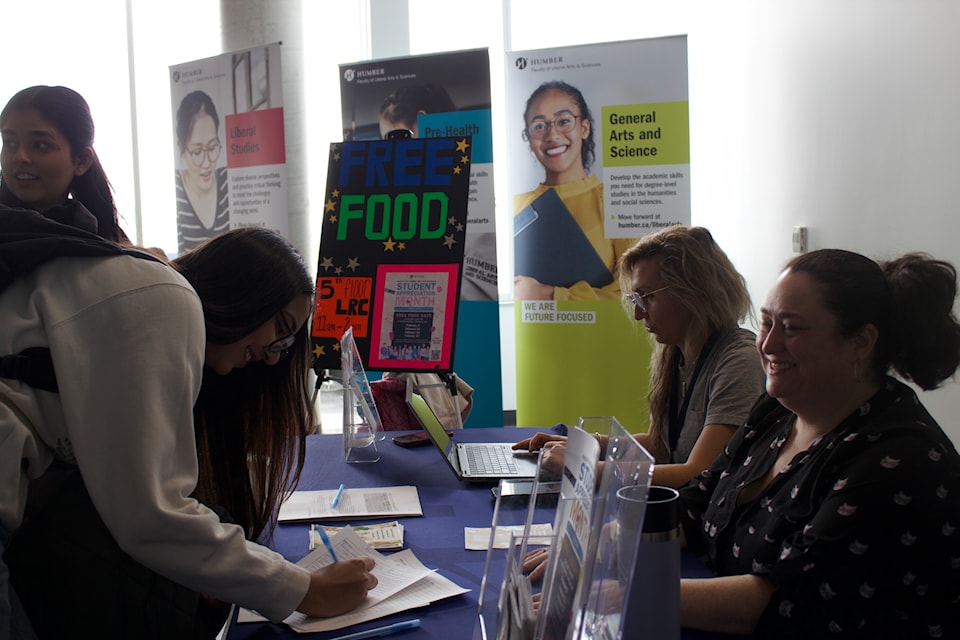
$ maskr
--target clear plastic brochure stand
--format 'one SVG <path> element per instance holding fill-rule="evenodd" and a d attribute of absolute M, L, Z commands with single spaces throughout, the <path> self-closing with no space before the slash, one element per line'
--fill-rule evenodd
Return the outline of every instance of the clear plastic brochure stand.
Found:
<path fill-rule="evenodd" d="M 473 640 L 536 640 L 611 639 L 620 638 L 620 619 L 633 570 L 633 556 L 643 516 L 643 507 L 654 459 L 613 417 L 585 417 L 569 432 L 562 475 L 551 473 L 542 453 L 532 496 L 509 496 L 509 481 L 502 481 L 493 519 L 493 530 Z M 617 493 L 624 487 L 636 487 L 642 499 L 639 510 L 631 510 L 630 530 L 617 500 Z M 601 471 L 597 464 L 601 451 L 592 433 L 605 433 L 610 436 Z M 493 541 L 499 529 L 506 529 L 512 534 L 505 549 L 494 549 Z M 537 564 L 544 571 L 542 580 L 531 580 L 526 570 Z M 542 531 L 543 522 L 552 522 L 552 529 Z M 559 487 L 560 493 L 538 493 L 545 489 L 554 491 Z"/>
<path fill-rule="evenodd" d="M 615 419 L 610 426 L 609 439 L 599 486 L 595 512 L 593 547 L 590 557 L 594 560 L 593 566 L 586 569 L 585 581 L 589 586 L 577 635 L 569 636 L 583 640 L 591 639 L 608 640 L 623 638 L 623 618 L 629 590 L 632 583 L 638 546 L 646 512 L 646 503 L 651 481 L 654 459 Z"/>
<path fill-rule="evenodd" d="M 478 599 L 479 605 L 477 621 L 472 640 L 521 640 L 533 637 L 535 618 L 533 611 L 533 594 L 539 592 L 539 584 L 534 584 L 521 569 L 524 558 L 529 552 L 540 552 L 545 559 L 547 550 L 554 543 L 553 523 L 560 499 L 560 474 L 543 468 L 543 454 L 541 450 L 537 475 L 531 480 L 501 480 L 497 488 L 484 574 Z"/>
<path fill-rule="evenodd" d="M 351 327 L 346 331 L 341 339 L 341 359 L 343 379 L 343 450 L 346 463 L 361 463 L 376 462 L 380 456 L 376 442 L 385 438 L 381 419 L 354 340 Z"/>

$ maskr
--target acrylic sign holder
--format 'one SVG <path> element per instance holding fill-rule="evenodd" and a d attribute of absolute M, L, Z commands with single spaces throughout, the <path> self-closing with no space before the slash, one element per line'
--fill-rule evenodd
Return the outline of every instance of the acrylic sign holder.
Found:
<path fill-rule="evenodd" d="M 378 461 L 380 456 L 376 442 L 384 439 L 384 429 L 360 357 L 353 339 L 352 328 L 348 328 L 341 340 L 341 356 L 343 379 L 343 451 L 345 460 L 349 463 L 368 463 Z"/>
<path fill-rule="evenodd" d="M 650 485 L 653 457 L 612 417 L 585 417 L 578 422 L 583 432 L 608 434 L 609 438 L 602 471 L 593 494 L 538 494 L 538 485 L 558 480 L 556 475 L 546 473 L 541 464 L 530 496 L 505 496 L 502 487 L 495 505 L 491 537 L 473 640 L 612 640 L 619 638 L 622 607 L 633 569 L 633 558 L 623 551 L 636 547 L 617 543 L 619 534 L 617 492 L 624 486 L 636 486 L 643 496 Z M 539 583 L 531 581 L 522 569 L 524 560 L 536 553 L 546 557 L 544 578 Z M 509 527 L 517 531 L 506 550 L 492 548 L 496 527 Z M 534 533 L 534 524 L 553 521 L 553 529 L 549 535 Z M 589 535 L 569 535 L 577 527 L 589 531 Z M 531 600 L 536 594 L 541 599 L 536 614 Z"/>

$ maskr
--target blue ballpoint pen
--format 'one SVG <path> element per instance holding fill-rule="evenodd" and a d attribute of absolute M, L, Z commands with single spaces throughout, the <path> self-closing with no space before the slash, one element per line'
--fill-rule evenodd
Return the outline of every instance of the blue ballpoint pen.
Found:
<path fill-rule="evenodd" d="M 345 484 L 341 483 L 337 492 L 331 504 L 331 508 L 335 509 L 338 505 L 343 493 L 345 488 Z"/>
<path fill-rule="evenodd" d="M 316 529 L 325 547 L 328 551 L 334 563 L 338 562 L 338 559 L 335 553 L 331 542 L 322 525 L 318 525 Z"/>
<path fill-rule="evenodd" d="M 420 623 L 420 619 L 413 619 L 386 626 L 344 635 L 333 638 L 330 640 L 360 640 L 368 638 L 380 637 L 394 634 L 402 631 L 419 627 Z"/>

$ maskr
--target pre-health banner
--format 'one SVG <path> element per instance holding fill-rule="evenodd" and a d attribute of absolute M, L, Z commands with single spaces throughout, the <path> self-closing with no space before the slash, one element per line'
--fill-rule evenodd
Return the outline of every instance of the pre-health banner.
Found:
<path fill-rule="evenodd" d="M 486 49 L 359 62 L 340 65 L 342 117 L 345 141 L 380 140 L 396 129 L 409 131 L 415 139 L 470 135 L 472 139 L 472 149 L 468 213 L 454 370 L 474 388 L 474 404 L 466 427 L 499 426 L 503 424 L 495 221 L 489 55 Z"/>
<path fill-rule="evenodd" d="M 288 235 L 287 177 L 281 78 L 280 43 L 229 53 L 170 67 L 174 123 L 178 250 L 182 252 L 227 229 L 249 226 L 267 227 Z"/>
<path fill-rule="evenodd" d="M 688 94 L 686 36 L 507 53 L 506 83 L 510 192 L 513 196 L 514 232 L 514 284 L 517 374 L 517 421 L 519 425 L 575 424 L 579 416 L 614 415 L 631 431 L 646 431 L 648 418 L 646 395 L 651 344 L 623 299 L 617 272 L 617 258 L 641 237 L 673 224 L 690 223 Z"/>

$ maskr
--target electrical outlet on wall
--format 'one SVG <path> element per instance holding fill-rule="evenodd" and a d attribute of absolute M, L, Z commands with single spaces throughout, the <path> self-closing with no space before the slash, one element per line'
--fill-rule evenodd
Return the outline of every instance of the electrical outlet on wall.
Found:
<path fill-rule="evenodd" d="M 808 249 L 808 229 L 804 226 L 798 226 L 793 228 L 792 233 L 792 248 L 795 253 L 805 253 Z"/>

